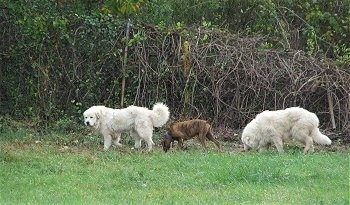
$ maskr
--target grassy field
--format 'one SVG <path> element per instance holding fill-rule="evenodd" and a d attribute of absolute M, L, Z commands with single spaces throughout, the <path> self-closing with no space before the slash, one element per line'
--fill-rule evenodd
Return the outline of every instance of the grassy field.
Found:
<path fill-rule="evenodd" d="M 185 151 L 179 150 L 165 153 L 158 147 L 152 152 L 135 151 L 128 145 L 120 149 L 113 148 L 106 152 L 101 151 L 102 145 L 81 146 L 77 145 L 65 146 L 49 142 L 36 142 L 12 140 L 0 140 L 0 204 L 349 204 L 349 153 L 345 150 L 336 152 L 322 151 L 309 155 L 303 155 L 300 150 L 279 154 L 275 152 L 269 152 L 261 154 L 253 152 L 244 153 L 229 150 L 229 142 L 225 151 L 221 153 L 215 150 L 214 146 L 207 150 L 203 150 L 199 146 Z"/>

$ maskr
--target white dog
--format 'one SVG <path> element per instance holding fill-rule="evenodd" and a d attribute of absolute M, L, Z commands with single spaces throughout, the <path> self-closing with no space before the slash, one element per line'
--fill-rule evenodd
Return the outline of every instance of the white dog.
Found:
<path fill-rule="evenodd" d="M 252 149 L 263 151 L 265 150 L 267 146 L 273 143 L 279 152 L 283 152 L 283 141 L 289 139 L 293 139 L 302 143 L 305 144 L 304 153 L 312 153 L 314 150 L 313 142 L 320 144 L 329 145 L 331 144 L 331 140 L 320 132 L 318 128 L 319 124 L 319 120 L 315 114 L 299 107 L 292 107 L 284 110 L 270 111 L 265 111 L 259 114 L 244 128 L 241 139 L 243 143 L 245 151 Z"/>
<path fill-rule="evenodd" d="M 104 150 L 108 150 L 111 145 L 113 140 L 114 144 L 118 146 L 122 146 L 119 141 L 120 141 L 121 133 L 125 131 L 130 130 L 131 135 L 135 140 L 135 148 L 141 148 L 141 140 L 145 140 L 149 151 L 152 149 L 153 141 L 152 142 L 153 127 L 161 127 L 168 121 L 170 113 L 168 107 L 164 104 L 158 103 L 154 105 L 152 110 L 142 107 L 132 106 L 122 109 L 116 109 L 108 108 L 104 106 L 94 106 L 88 109 L 83 113 L 85 125 L 92 127 L 95 131 L 99 132 L 103 135 L 104 139 Z"/>

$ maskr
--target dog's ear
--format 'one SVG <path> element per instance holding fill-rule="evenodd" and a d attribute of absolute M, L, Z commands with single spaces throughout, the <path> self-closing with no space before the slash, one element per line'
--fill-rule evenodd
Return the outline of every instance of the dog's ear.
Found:
<path fill-rule="evenodd" d="M 102 109 L 98 109 L 95 114 L 97 119 L 100 119 L 103 113 Z"/>

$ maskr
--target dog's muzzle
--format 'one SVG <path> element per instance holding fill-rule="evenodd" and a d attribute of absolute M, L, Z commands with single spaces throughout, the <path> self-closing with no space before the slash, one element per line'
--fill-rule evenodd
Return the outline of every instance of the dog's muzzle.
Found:
<path fill-rule="evenodd" d="M 163 142 L 163 151 L 166 152 L 168 151 L 170 147 L 167 146 L 164 140 Z"/>

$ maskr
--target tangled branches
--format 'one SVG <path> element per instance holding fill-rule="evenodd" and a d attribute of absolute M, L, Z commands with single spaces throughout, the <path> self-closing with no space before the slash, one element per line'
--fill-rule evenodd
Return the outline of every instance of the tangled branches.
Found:
<path fill-rule="evenodd" d="M 136 103 L 143 104 L 141 96 L 145 97 L 150 92 L 156 92 L 156 99 L 164 99 L 171 107 L 174 118 L 185 118 L 192 117 L 211 118 L 216 126 L 225 126 L 241 128 L 258 113 L 267 109 L 273 110 L 294 106 L 300 106 L 316 113 L 321 120 L 322 128 L 339 128 L 343 130 L 349 129 L 350 71 L 346 69 L 340 69 L 332 62 L 326 63 L 314 58 L 308 57 L 301 51 L 294 50 L 284 51 L 263 48 L 269 39 L 262 37 L 242 37 L 221 31 L 200 29 L 190 32 L 196 35 L 185 35 L 177 31 L 164 33 L 152 27 L 143 27 L 143 34 L 148 38 L 135 51 L 135 61 L 139 63 L 138 69 L 142 71 L 138 92 L 135 99 Z M 189 75 L 183 72 L 183 56 L 182 45 L 187 40 L 190 45 L 190 56 L 191 66 Z"/>

